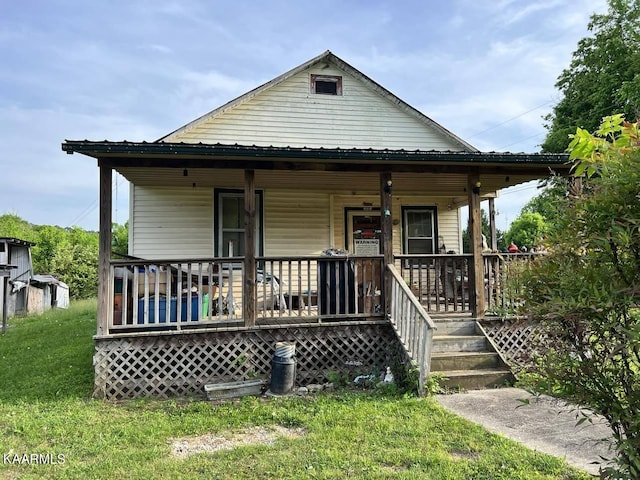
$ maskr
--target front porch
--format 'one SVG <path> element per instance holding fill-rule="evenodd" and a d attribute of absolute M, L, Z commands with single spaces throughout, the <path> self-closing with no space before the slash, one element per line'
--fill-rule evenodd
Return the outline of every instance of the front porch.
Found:
<path fill-rule="evenodd" d="M 241 258 L 184 259 L 163 261 L 111 260 L 109 270 L 111 288 L 105 333 L 96 337 L 95 374 L 95 396 L 114 399 L 144 396 L 167 397 L 201 394 L 204 384 L 269 378 L 274 345 L 282 341 L 295 342 L 297 350 L 297 383 L 303 384 L 327 382 L 331 374 L 350 377 L 382 369 L 390 365 L 403 368 L 412 362 L 418 369 L 421 388 L 429 374 L 435 325 L 430 314 L 452 314 L 472 318 L 473 293 L 468 281 L 472 255 L 399 256 L 385 269 L 383 256 L 355 256 L 259 257 L 255 258 L 255 297 L 253 305 L 246 305 L 246 270 Z M 513 300 L 506 286 L 514 262 L 530 260 L 535 255 L 484 255 L 484 303 L 503 307 Z M 386 295 L 383 286 L 386 271 L 391 281 L 391 288 Z M 256 313 L 253 319 L 247 318 L 245 312 Z"/>
<path fill-rule="evenodd" d="M 485 199 L 491 203 L 497 189 L 544 175 L 551 166 L 562 166 L 565 157 L 463 152 L 315 149 L 148 143 L 79 142 L 66 142 L 64 149 L 97 157 L 100 170 L 100 227 L 99 288 L 95 364 L 95 395 L 115 399 L 149 396 L 201 395 L 205 384 L 269 378 L 274 346 L 277 341 L 296 342 L 298 384 L 326 382 L 331 372 L 339 376 L 377 373 L 389 366 L 417 368 L 420 393 L 430 372 L 435 324 L 430 315 L 441 312 L 481 319 L 487 311 L 505 309 L 518 295 L 507 288 L 506 278 L 521 255 L 483 254 L 480 206 Z M 133 183 L 133 254 L 143 258 L 115 260 L 112 251 L 112 175 L 115 168 Z M 457 208 L 468 205 L 471 254 L 433 253 L 462 249 Z M 350 249 L 375 245 L 376 255 L 319 256 L 327 246 Z M 366 217 L 377 217 L 358 238 L 355 226 L 364 228 Z M 223 220 L 228 205 L 236 213 L 228 225 Z M 189 258 L 184 251 L 208 252 Z M 292 255 L 274 255 L 290 250 Z"/>

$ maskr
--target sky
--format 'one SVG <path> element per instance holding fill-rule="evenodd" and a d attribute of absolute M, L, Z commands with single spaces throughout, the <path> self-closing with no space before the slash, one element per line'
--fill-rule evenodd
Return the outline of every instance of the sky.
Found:
<path fill-rule="evenodd" d="M 544 118 L 561 97 L 554 85 L 561 71 L 568 67 L 579 40 L 589 35 L 587 27 L 591 14 L 606 12 L 607 0 L 446 0 L 326 0 L 319 2 L 284 0 L 23 0 L 15 2 L 4 0 L 0 22 L 0 214 L 13 213 L 34 224 L 75 225 L 91 230 L 98 229 L 98 170 L 94 158 L 66 154 L 60 149 L 63 140 L 153 141 L 209 111 L 328 50 L 332 52 L 418 110 L 482 151 L 538 152 L 545 137 Z M 537 190 L 535 182 L 505 190 L 496 202 L 498 229 L 505 230 Z M 124 223 L 128 217 L 128 183 L 116 175 L 114 221 Z"/>

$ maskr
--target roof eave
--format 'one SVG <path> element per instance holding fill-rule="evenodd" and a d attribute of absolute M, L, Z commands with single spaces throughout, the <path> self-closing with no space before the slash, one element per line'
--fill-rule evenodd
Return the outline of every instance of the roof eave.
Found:
<path fill-rule="evenodd" d="M 255 146 L 210 144 L 168 143 L 100 142 L 67 140 L 62 145 L 62 150 L 69 154 L 78 153 L 95 158 L 124 157 L 133 158 L 207 158 L 216 157 L 266 159 L 326 160 L 350 162 L 415 162 L 445 164 L 493 165 L 518 165 L 547 166 L 563 169 L 570 168 L 568 155 L 561 154 L 461 151 L 361 149 Z"/>

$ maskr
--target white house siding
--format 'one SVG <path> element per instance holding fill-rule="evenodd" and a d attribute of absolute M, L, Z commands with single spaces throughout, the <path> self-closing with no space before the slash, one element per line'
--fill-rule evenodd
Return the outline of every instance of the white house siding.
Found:
<path fill-rule="evenodd" d="M 397 105 L 368 87 L 358 79 L 334 67 L 323 69 L 316 65 L 281 82 L 236 106 L 169 136 L 164 141 L 195 143 L 212 143 L 272 146 L 363 148 L 459 150 L 462 148 L 443 134 L 404 111 Z M 342 76 L 343 96 L 310 94 L 310 74 Z"/>
<path fill-rule="evenodd" d="M 131 255 L 143 258 L 155 259 L 184 258 L 207 258 L 213 256 L 213 193 L 211 188 L 202 187 L 190 188 L 152 187 L 135 186 L 133 190 L 134 194 L 131 222 L 133 244 L 130 248 Z"/>
<path fill-rule="evenodd" d="M 266 190 L 264 196 L 264 226 L 265 254 L 271 256 L 286 256 L 317 255 L 332 245 L 329 234 L 330 224 L 329 194 L 322 192 L 314 192 L 295 190 Z"/>
<path fill-rule="evenodd" d="M 181 257 L 186 258 L 209 257 L 214 253 L 213 196 L 214 187 L 202 187 L 192 188 L 135 186 L 131 225 L 132 237 L 131 254 L 143 258 L 159 259 Z M 315 255 L 328 248 L 345 248 L 345 227 L 345 208 L 379 207 L 379 196 L 374 194 L 367 195 L 355 192 L 345 196 L 342 191 L 315 191 L 263 187 L 268 179 L 258 182 L 257 188 L 264 191 L 264 210 L 263 227 L 264 255 L 269 256 L 288 256 Z M 409 195 L 393 195 L 393 217 L 402 220 L 402 206 L 420 207 L 424 206 L 436 206 L 438 218 L 438 234 L 443 237 L 447 249 L 461 252 L 458 209 L 450 207 L 445 198 L 413 194 Z M 402 221 L 393 227 L 394 252 L 402 252 Z M 239 187 L 232 182 L 223 182 L 221 186 L 226 188 Z"/>
<path fill-rule="evenodd" d="M 181 188 L 171 187 L 148 187 L 136 186 L 133 190 L 135 200 L 132 209 L 132 255 L 150 259 L 204 258 L 213 257 L 214 217 L 214 187 Z M 335 191 L 318 191 L 277 188 L 261 188 L 264 184 L 260 180 L 258 188 L 264 191 L 263 226 L 264 255 L 268 257 L 283 257 L 317 255 L 327 248 L 345 248 L 345 209 L 362 207 L 369 204 L 375 207 L 379 206 L 379 195 L 350 195 L 339 194 Z M 420 195 L 393 195 L 393 218 L 402 219 L 402 206 L 437 206 L 439 234 L 443 237 L 448 249 L 459 251 L 458 209 L 448 210 L 445 199 Z M 286 283 L 286 291 L 316 290 L 317 272 L 313 263 L 309 272 L 304 262 L 299 273 L 297 263 L 293 263 L 290 271 L 287 264 L 269 264 L 262 266 Z M 394 227 L 394 252 L 402 252 L 402 221 Z M 241 289 L 241 275 L 234 277 L 234 289 L 237 297 Z M 238 186 L 223 181 L 225 188 Z M 307 279 L 311 279 L 311 284 L 307 286 Z"/>

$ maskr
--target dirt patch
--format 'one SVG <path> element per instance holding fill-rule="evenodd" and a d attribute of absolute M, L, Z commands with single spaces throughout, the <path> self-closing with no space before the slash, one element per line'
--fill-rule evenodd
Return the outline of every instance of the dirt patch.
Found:
<path fill-rule="evenodd" d="M 466 460 L 477 461 L 479 457 L 479 453 L 470 451 L 453 450 L 448 453 L 455 459 L 458 460 Z"/>
<path fill-rule="evenodd" d="M 218 434 L 209 434 L 198 436 L 184 437 L 171 440 L 172 451 L 172 455 L 178 458 L 185 458 L 191 455 L 202 453 L 213 453 L 222 450 L 230 450 L 240 446 L 256 444 L 273 445 L 278 438 L 297 438 L 305 434 L 302 428 L 287 428 L 279 426 L 274 427 L 252 427 L 238 432 Z"/>

